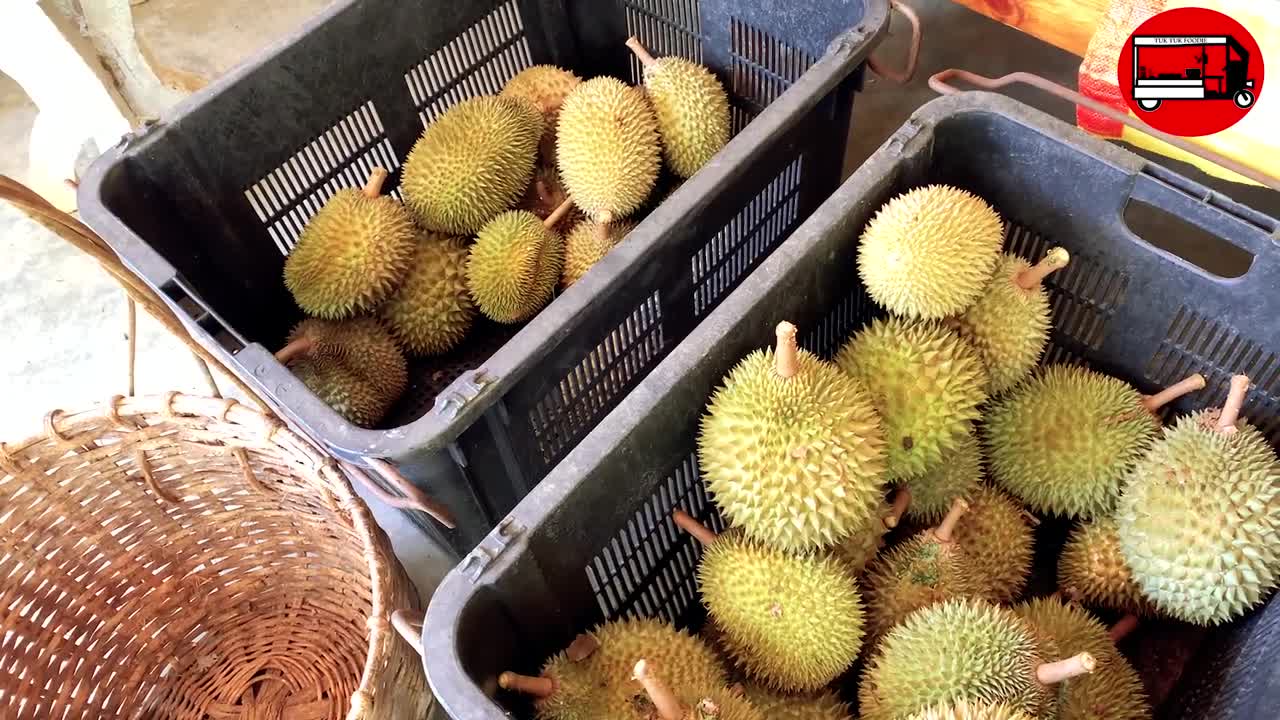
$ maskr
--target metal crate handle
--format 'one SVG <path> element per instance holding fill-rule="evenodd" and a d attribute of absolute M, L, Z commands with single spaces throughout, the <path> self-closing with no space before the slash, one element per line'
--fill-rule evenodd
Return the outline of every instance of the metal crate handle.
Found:
<path fill-rule="evenodd" d="M 901 0 L 891 0 L 891 7 L 907 18 L 913 31 L 904 69 L 900 71 L 888 69 L 874 57 L 868 57 L 867 62 L 868 67 L 879 76 L 898 84 L 905 84 L 913 78 L 917 70 L 922 40 L 922 25 L 919 17 L 913 8 Z"/>
<path fill-rule="evenodd" d="M 1209 149 L 1201 147 L 1182 138 L 1160 131 L 1133 117 L 1040 76 L 1026 72 L 1015 72 L 996 78 L 991 78 L 963 70 L 953 68 L 944 70 L 930 77 L 929 86 L 940 94 L 948 95 L 962 92 L 958 87 L 948 84 L 949 80 L 956 79 L 985 90 L 994 90 L 1017 84 L 1029 85 L 1060 98 L 1089 109 L 1099 114 L 1163 141 L 1171 145 L 1274 190 L 1280 190 L 1280 180 Z"/>
<path fill-rule="evenodd" d="M 444 505 L 432 498 L 410 482 L 390 463 L 385 460 L 376 458 L 364 458 L 364 462 L 385 482 L 397 491 L 399 495 L 390 492 L 374 481 L 361 469 L 350 463 L 343 463 L 350 475 L 371 493 L 384 503 L 394 508 L 412 510 L 428 514 L 447 528 L 456 529 L 456 522 L 452 514 Z"/>

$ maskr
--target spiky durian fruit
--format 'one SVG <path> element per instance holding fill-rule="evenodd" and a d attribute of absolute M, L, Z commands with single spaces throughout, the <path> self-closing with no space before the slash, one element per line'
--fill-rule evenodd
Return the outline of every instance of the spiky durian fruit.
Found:
<path fill-rule="evenodd" d="M 503 88 L 500 95 L 524 100 L 536 107 L 543 116 L 543 133 L 539 152 L 548 164 L 555 165 L 555 137 L 560 108 L 568 94 L 582 82 L 573 72 L 551 65 L 536 65 L 524 69 L 511 78 Z"/>
<path fill-rule="evenodd" d="M 416 355 L 438 355 L 453 349 L 463 338 L 471 327 L 476 311 L 467 287 L 466 278 L 467 244 L 461 239 L 427 232 L 420 235 L 414 260 L 400 287 L 381 309 L 381 314 L 393 334 L 407 352 Z"/>
<path fill-rule="evenodd" d="M 635 227 L 634 223 L 623 221 L 608 223 L 602 223 L 592 220 L 585 220 L 576 224 L 565 238 L 565 260 L 561 278 L 561 285 L 566 288 L 578 281 L 593 265 L 601 259 Z"/>
<path fill-rule="evenodd" d="M 514 209 L 526 210 L 544 220 L 559 208 L 569 197 L 554 165 L 549 165 L 539 162 L 536 168 L 532 179 L 523 196 Z M 583 219 L 580 212 L 574 206 L 561 222 L 563 227 L 569 227 Z"/>
<path fill-rule="evenodd" d="M 935 523 L 942 519 L 956 498 L 969 498 L 979 484 L 982 474 L 982 461 L 980 447 L 977 439 L 971 430 L 956 446 L 944 453 L 940 462 L 923 474 L 906 481 L 912 500 L 906 510 L 906 516 L 913 521 L 925 523 Z"/>
<path fill-rule="evenodd" d="M 938 319 L 964 312 L 977 301 L 991 279 L 1003 240 L 1003 228 L 999 216 L 984 200 L 970 193 L 947 185 L 932 185 L 915 189 L 894 198 L 880 208 L 861 236 L 857 263 L 859 275 L 872 298 L 893 313 L 911 318 Z"/>
<path fill-rule="evenodd" d="M 532 317 L 551 300 L 564 263 L 564 240 L 551 226 L 559 218 L 554 214 L 545 221 L 526 211 L 509 211 L 500 214 L 485 225 L 477 235 L 475 244 L 471 247 L 466 269 L 467 286 L 481 312 L 492 320 L 503 323 L 517 323 Z"/>
<path fill-rule="evenodd" d="M 1159 610 L 1181 620 L 1208 626 L 1230 621 L 1261 603 L 1280 583 L 1280 555 L 1276 540 L 1280 533 L 1280 463 L 1263 434 L 1238 416 L 1250 386 L 1247 376 L 1233 376 L 1229 394 L 1223 409 L 1201 411 L 1177 420 L 1131 470 L 1117 515 L 1121 551 L 1140 588 Z"/>
<path fill-rule="evenodd" d="M 633 667 L 638 660 L 648 658 L 661 664 L 668 682 L 682 692 L 705 687 L 722 687 L 727 680 L 718 657 L 700 640 L 667 624 L 651 619 L 630 619 L 610 622 L 582 635 L 569 648 L 548 659 L 539 677 L 528 677 L 509 672 L 499 675 L 500 687 L 535 696 L 538 717 L 547 720 L 579 720 L 583 718 L 645 718 L 634 713 L 648 704 L 644 689 L 631 679 Z"/>
<path fill-rule="evenodd" d="M 791 695 L 781 694 L 758 685 L 747 685 L 744 690 L 746 699 L 769 720 L 851 720 L 849 708 L 835 692 L 829 690 L 805 695 Z"/>
<path fill-rule="evenodd" d="M 701 422 L 698 444 L 699 462 L 707 487 L 727 519 L 757 539 L 791 552 L 833 545 L 870 520 L 883 495 L 884 443 L 877 414 L 863 385 L 835 367 L 796 347 L 795 326 L 784 322 L 777 328 L 778 350 L 754 352 L 738 364 L 715 393 Z"/>
<path fill-rule="evenodd" d="M 966 561 L 976 576 L 984 580 L 984 598 L 997 603 L 1008 603 L 1020 596 L 1030 576 L 1034 555 L 1034 533 L 1025 510 L 999 491 L 980 484 L 968 496 L 970 509 L 956 529 L 956 539 L 965 552 Z"/>
<path fill-rule="evenodd" d="M 863 638 L 863 609 L 853 576 L 844 564 L 828 555 L 813 553 L 794 554 L 753 541 L 736 528 L 716 538 L 684 513 L 676 512 L 676 522 L 707 544 L 699 569 L 699 583 L 708 613 L 722 633 L 721 640 L 737 666 L 758 682 L 785 692 L 807 692 L 817 690 L 849 668 L 857 657 Z"/>
<path fill-rule="evenodd" d="M 886 533 L 898 525 L 910 500 L 910 492 L 904 488 L 899 488 L 894 495 L 893 506 L 881 500 L 878 508 L 867 522 L 856 528 L 831 548 L 831 554 L 842 561 L 854 576 L 859 575 L 876 556 L 883 546 Z"/>
<path fill-rule="evenodd" d="M 1182 394 L 1203 387 L 1203 378 L 1197 374 L 1158 394 L 1145 398 L 1123 381 L 1081 367 L 1057 365 L 1047 367 L 993 404 L 987 413 L 983 438 L 993 480 L 1035 511 L 1069 517 L 1090 518 L 1111 512 L 1119 495 L 1123 477 L 1148 448 L 1160 425 L 1154 411 Z"/>
<path fill-rule="evenodd" d="M 1069 648 L 1090 653 L 1097 661 L 1095 671 L 1091 674 L 1071 679 L 1060 686 L 1056 718 L 1060 720 L 1150 720 L 1152 712 L 1139 676 L 1117 649 L 1108 634 L 1108 629 L 1089 613 L 1078 606 L 1052 598 L 1041 598 L 1014 607 L 1013 611 L 1055 641 L 1059 648 Z"/>
<path fill-rule="evenodd" d="M 955 540 L 955 529 L 969 506 L 959 498 L 938 527 L 921 532 L 892 548 L 872 563 L 862 581 L 868 605 L 867 620 L 868 632 L 872 638 L 877 638 L 890 630 L 913 612 L 956 597 L 981 596 L 983 588 L 983 579 L 975 576 L 963 549 Z"/>
<path fill-rule="evenodd" d="M 653 58 L 636 37 L 630 37 L 626 44 L 642 63 L 645 89 L 655 114 L 668 167 L 679 177 L 686 178 L 691 176 L 728 142 L 730 134 L 730 116 L 728 98 L 719 80 L 703 66 L 679 57 Z"/>
<path fill-rule="evenodd" d="M 277 359 L 288 366 L 302 382 L 335 411 L 355 424 L 367 427 L 380 421 L 407 386 L 407 365 L 393 338 L 376 319 L 364 317 L 340 321 L 313 319 L 304 320 L 291 332 L 288 345 L 276 354 Z"/>
<path fill-rule="evenodd" d="M 642 91 L 609 77 L 599 77 L 584 82 L 571 92 L 562 104 L 557 133 L 557 159 L 562 179 L 577 205 L 596 220 L 614 220 L 627 216 L 642 205 L 655 185 L 660 165 L 660 147 L 656 119 Z"/>
<path fill-rule="evenodd" d="M 873 401 L 883 423 L 888 444 L 888 479 L 892 481 L 917 477 L 937 466 L 946 452 L 957 447 L 970 432 L 971 422 L 979 417 L 978 407 L 986 400 L 987 376 L 975 350 L 940 323 L 880 318 L 861 330 L 839 352 L 834 362 L 846 373 L 861 380 L 871 391 Z"/>
<path fill-rule="evenodd" d="M 977 599 L 954 599 L 914 613 L 886 635 L 864 673 L 859 688 L 860 709 L 863 720 L 902 720 L 929 707 L 960 701 L 1002 703 L 1035 717 L 1052 717 L 1058 682 L 1092 671 L 1095 660 L 1085 652 L 1060 661 L 1046 663 L 1044 659 L 1059 654 L 1055 643 L 1010 611 Z"/>
<path fill-rule="evenodd" d="M 637 703 L 634 717 L 638 720 L 766 720 L 766 716 L 750 703 L 741 693 L 729 690 L 722 685 L 709 685 L 681 690 L 668 683 L 665 669 L 647 659 L 641 659 L 634 667 L 633 676 L 644 689 L 648 703 Z"/>
<path fill-rule="evenodd" d="M 334 194 L 304 228 L 284 267 L 285 284 L 301 309 L 313 316 L 326 319 L 342 319 L 371 310 L 390 296 L 401 281 L 413 258 L 415 232 L 410 215 L 396 199 L 380 195 L 387 174 L 385 169 L 375 168 L 363 190 L 343 189 Z"/>
<path fill-rule="evenodd" d="M 1079 522 L 1071 531 L 1059 557 L 1058 570 L 1058 584 L 1063 593 L 1087 605 L 1115 610 L 1136 615 L 1151 615 L 1155 611 L 1135 581 L 1121 551 L 1117 522 L 1109 517 L 1101 517 L 1091 521 Z"/>
<path fill-rule="evenodd" d="M 993 278 L 975 304 L 955 320 L 961 335 L 975 346 L 987 367 L 990 379 L 989 391 L 994 395 L 1004 392 L 1028 376 L 1039 360 L 1047 343 L 1050 324 L 1050 309 L 1048 296 L 1041 283 L 1048 274 L 1066 266 L 1069 261 L 1067 250 L 1056 247 L 1049 250 L 1044 259 L 1034 266 L 1016 255 L 1004 254 L 998 264 Z"/>
<path fill-rule="evenodd" d="M 526 102 L 509 97 L 480 96 L 458 102 L 430 124 L 412 149 L 402 169 L 401 189 L 406 205 L 424 228 L 452 235 L 473 235 L 497 214 L 513 206 L 524 192 L 532 176 L 543 125 L 540 113 Z"/>
<path fill-rule="evenodd" d="M 1002 704 L 993 705 L 986 703 L 961 701 L 955 704 L 934 707 L 912 715 L 909 720 L 1036 720 L 1031 716 Z"/>

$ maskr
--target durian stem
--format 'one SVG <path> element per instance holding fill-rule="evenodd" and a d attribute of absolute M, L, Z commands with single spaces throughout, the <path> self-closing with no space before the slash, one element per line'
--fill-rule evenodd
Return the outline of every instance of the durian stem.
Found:
<path fill-rule="evenodd" d="M 894 529 L 900 522 L 901 518 L 909 506 L 912 498 L 909 488 L 904 486 L 896 489 L 889 514 L 881 519 L 886 529 Z"/>
<path fill-rule="evenodd" d="M 940 542 L 948 543 L 952 541 L 956 526 L 963 514 L 969 510 L 970 506 L 963 498 L 957 498 L 953 502 L 947 514 L 937 528 L 934 529 L 933 534 Z"/>
<path fill-rule="evenodd" d="M 549 214 L 543 223 L 546 228 L 554 228 L 556 224 L 568 214 L 573 205 L 572 198 L 567 198 Z"/>
<path fill-rule="evenodd" d="M 1172 401 L 1189 393 L 1202 389 L 1207 385 L 1205 379 L 1200 373 L 1195 373 L 1173 385 L 1153 395 L 1148 396 L 1143 399 L 1142 403 L 1146 410 L 1153 413 Z"/>
<path fill-rule="evenodd" d="M 596 241 L 602 244 L 607 243 L 609 239 L 610 229 L 610 224 L 607 222 L 597 222 L 594 231 Z"/>
<path fill-rule="evenodd" d="M 787 320 L 777 324 L 776 331 L 777 341 L 775 355 L 775 370 L 778 375 L 786 380 L 792 377 L 799 371 L 799 355 L 796 340 L 797 328 Z"/>
<path fill-rule="evenodd" d="M 1139 626 L 1139 618 L 1133 614 L 1127 614 L 1115 623 L 1109 630 L 1109 636 L 1112 641 L 1117 643 L 1130 634 Z"/>
<path fill-rule="evenodd" d="M 532 677 L 510 672 L 504 672 L 499 675 L 498 682 L 501 688 L 543 699 L 550 697 L 555 693 L 556 687 L 554 679 L 544 677 Z"/>
<path fill-rule="evenodd" d="M 646 66 L 650 65 L 656 61 L 654 57 L 650 54 L 636 36 L 630 36 L 625 44 L 635 54 L 642 64 Z"/>
<path fill-rule="evenodd" d="M 572 662 L 580 662 L 590 656 L 599 648 L 600 644 L 597 638 L 589 633 L 580 633 L 566 650 L 566 656 Z"/>
<path fill-rule="evenodd" d="M 692 536 L 702 544 L 708 546 L 717 540 L 718 535 L 715 532 L 708 528 L 686 512 L 678 509 L 672 512 L 673 519 L 677 526 Z"/>
<path fill-rule="evenodd" d="M 634 666 L 633 677 L 641 683 L 656 709 L 661 720 L 681 720 L 684 715 L 684 707 L 665 683 L 654 674 L 654 670 L 648 661 L 641 659 Z"/>
<path fill-rule="evenodd" d="M 1055 247 L 1050 249 L 1039 263 L 1018 274 L 1015 278 L 1015 282 L 1022 290 L 1032 290 L 1039 286 L 1048 275 L 1066 266 L 1069 262 L 1069 253 L 1061 247 Z"/>
<path fill-rule="evenodd" d="M 389 174 L 385 168 L 379 167 L 375 167 L 371 172 L 367 181 L 363 188 L 363 193 L 369 198 L 376 198 L 381 195 L 383 185 Z"/>
<path fill-rule="evenodd" d="M 1223 434 L 1233 434 L 1236 430 L 1236 424 L 1246 396 L 1250 386 L 1250 380 L 1246 375 L 1239 374 L 1233 376 L 1230 382 L 1230 387 L 1227 399 L 1222 409 L 1216 429 Z"/>
<path fill-rule="evenodd" d="M 311 338 L 304 336 L 292 341 L 274 355 L 276 360 L 282 364 L 288 365 L 295 358 L 307 355 L 312 349 L 314 344 Z"/>
<path fill-rule="evenodd" d="M 1056 662 L 1039 665 L 1036 670 L 1037 680 L 1043 685 L 1053 685 L 1078 676 L 1092 673 L 1096 668 L 1097 662 L 1093 655 L 1087 652 L 1083 652 L 1074 656 Z"/>

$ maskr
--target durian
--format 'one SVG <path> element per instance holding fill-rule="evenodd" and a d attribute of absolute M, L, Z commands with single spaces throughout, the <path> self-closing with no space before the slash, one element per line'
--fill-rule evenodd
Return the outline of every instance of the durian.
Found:
<path fill-rule="evenodd" d="M 569 197 L 554 166 L 550 166 L 540 162 L 535 169 L 533 179 L 515 209 L 526 210 L 544 220 L 559 208 Z M 571 226 L 580 220 L 581 212 L 574 206 L 562 221 L 563 226 Z"/>
<path fill-rule="evenodd" d="M 456 103 L 429 125 L 412 149 L 402 169 L 401 190 L 406 204 L 423 228 L 451 235 L 472 235 L 495 216 L 511 207 L 521 198 L 532 176 L 543 126 L 541 115 L 532 105 L 510 97 L 479 96 Z"/>
<path fill-rule="evenodd" d="M 717 656 L 701 640 L 653 619 L 626 619 L 607 623 L 581 636 L 568 648 L 547 661 L 538 677 L 530 677 L 511 672 L 503 672 L 497 680 L 502 688 L 530 695 L 535 698 L 538 717 L 544 720 L 578 720 L 591 717 L 644 719 L 645 715 L 633 715 L 637 708 L 648 705 L 644 689 L 630 678 L 637 660 L 647 658 L 662 663 L 666 679 L 678 690 L 723 686 L 727 679 Z"/>
<path fill-rule="evenodd" d="M 382 308 L 381 313 L 389 328 L 406 352 L 415 355 L 437 355 L 447 352 L 457 346 L 471 327 L 476 311 L 467 287 L 466 272 L 468 249 L 464 240 L 425 231 L 420 237 L 414 260 L 401 286 Z"/>
<path fill-rule="evenodd" d="M 698 445 L 699 463 L 705 482 L 725 517 L 753 538 L 791 552 L 833 545 L 869 521 L 883 496 L 884 442 L 878 418 L 864 385 L 795 345 L 795 326 L 784 322 L 777 327 L 778 350 L 754 352 L 732 369 L 721 388 L 715 392 L 701 423 Z"/>
<path fill-rule="evenodd" d="M 730 115 L 728 98 L 719 80 L 703 66 L 679 57 L 654 58 L 634 35 L 626 43 L 643 65 L 643 76 L 646 93 L 652 105 L 662 142 L 663 154 L 671 171 L 681 178 L 689 178 L 728 142 L 730 134 Z"/>
<path fill-rule="evenodd" d="M 744 690 L 746 699 L 769 720 L 852 720 L 848 707 L 835 692 L 829 690 L 803 695 L 784 695 L 758 685 L 747 685 Z"/>
<path fill-rule="evenodd" d="M 909 321 L 896 318 L 880 318 L 861 330 L 838 353 L 835 362 L 842 370 L 866 384 L 883 424 L 888 447 L 888 480 L 895 481 L 917 477 L 938 466 L 946 452 L 957 447 L 970 432 L 971 422 L 979 417 L 979 407 L 986 399 L 987 375 L 974 349 L 938 322 Z"/>
<path fill-rule="evenodd" d="M 982 199 L 968 192 L 945 185 L 933 185 L 915 189 L 894 198 L 880 208 L 861 236 L 857 265 L 859 275 L 868 292 L 875 301 L 893 313 L 911 318 L 938 319 L 963 313 L 978 300 L 992 277 L 1003 240 L 1002 222 L 995 211 Z"/>
<path fill-rule="evenodd" d="M 880 506 L 871 519 L 856 529 L 831 548 L 832 555 L 843 561 L 853 575 L 859 575 L 883 547 L 885 534 L 898 525 L 910 502 L 910 492 L 906 487 L 896 489 L 892 505 L 881 501 Z"/>
<path fill-rule="evenodd" d="M 861 720 L 902 720 L 930 707 L 960 701 L 1002 703 L 1034 717 L 1052 717 L 1058 683 L 1092 671 L 1097 661 L 1085 652 L 1052 663 L 1044 660 L 1057 654 L 1056 644 L 1010 611 L 977 599 L 953 599 L 914 613 L 885 636 L 863 675 L 859 689 Z"/>
<path fill-rule="evenodd" d="M 982 472 L 982 461 L 980 448 L 976 437 L 971 430 L 957 445 L 944 453 L 940 462 L 925 473 L 906 481 L 905 485 L 910 491 L 911 502 L 906 511 L 907 517 L 913 521 L 925 523 L 936 523 L 945 515 L 954 500 L 958 498 L 968 498 L 979 484 Z"/>
<path fill-rule="evenodd" d="M 511 78 L 502 89 L 500 96 L 516 98 L 530 103 L 542 113 L 544 127 L 539 154 L 551 165 L 555 165 L 555 135 L 560 108 L 568 94 L 582 82 L 573 72 L 551 65 L 536 65 L 524 69 Z"/>
<path fill-rule="evenodd" d="M 387 174 L 386 169 L 374 168 L 363 190 L 343 189 L 334 194 L 304 228 L 284 267 L 284 281 L 299 307 L 311 316 L 333 320 L 347 318 L 370 310 L 384 301 L 393 293 L 408 269 L 413 256 L 415 232 L 410 214 L 393 198 L 380 195 Z"/>
<path fill-rule="evenodd" d="M 650 194 L 656 182 L 660 165 L 660 147 L 656 119 L 642 91 L 609 77 L 599 77 L 584 82 L 569 94 L 561 108 L 557 134 L 557 159 L 562 180 L 578 206 L 594 219 L 604 221 L 621 219 L 639 208 Z"/>
<path fill-rule="evenodd" d="M 733 529 L 718 538 L 682 511 L 675 512 L 676 523 L 707 545 L 697 575 L 709 616 L 722 633 L 722 642 L 737 666 L 756 681 L 783 692 L 809 692 L 821 688 L 850 667 L 861 649 L 863 633 L 863 607 L 853 576 L 841 562 L 827 555 L 811 553 L 793 554 L 761 544 Z"/>
<path fill-rule="evenodd" d="M 983 438 L 993 480 L 1036 512 L 1087 519 L 1111 512 L 1116 503 L 1126 471 L 1143 455 L 1160 426 L 1154 412 L 1169 401 L 1204 386 L 1204 378 L 1197 374 L 1158 394 L 1145 398 L 1123 381 L 1076 366 L 1056 365 L 1048 367 L 995 402 L 987 412 Z"/>
<path fill-rule="evenodd" d="M 585 220 L 576 224 L 565 238 L 565 260 L 561 280 L 561 286 L 567 288 L 576 282 L 597 262 L 601 259 L 634 228 L 634 224 L 624 221 L 605 223 L 592 220 Z"/>
<path fill-rule="evenodd" d="M 985 703 L 961 701 L 952 705 L 938 706 L 922 711 L 911 716 L 908 720 L 1036 720 L 1032 717 L 1021 711 L 1013 709 L 1006 705 L 998 704 L 994 705 Z"/>
<path fill-rule="evenodd" d="M 363 317 L 340 321 L 305 319 L 291 333 L 288 344 L 276 354 L 277 360 L 288 366 L 302 382 L 335 411 L 355 424 L 368 427 L 380 421 L 407 386 L 407 365 L 393 338 L 379 322 L 373 318 Z"/>
<path fill-rule="evenodd" d="M 1139 676 L 1125 658 L 1118 652 L 1105 627 L 1086 611 L 1074 604 L 1066 604 L 1055 598 L 1042 598 L 1014 607 L 1012 611 L 1053 639 L 1059 647 L 1067 647 L 1090 653 L 1097 661 L 1095 671 L 1091 674 L 1074 678 L 1062 684 L 1059 693 L 1056 719 L 1061 720 L 1150 720 L 1152 712 Z"/>
<path fill-rule="evenodd" d="M 1131 470 L 1117 515 L 1121 551 L 1144 595 L 1162 612 L 1184 621 L 1212 626 L 1229 621 L 1262 603 L 1280 582 L 1280 552 L 1276 546 L 1280 530 L 1280 463 L 1262 433 L 1238 416 L 1250 385 L 1247 376 L 1234 375 L 1223 409 L 1199 411 L 1176 421 Z"/>
<path fill-rule="evenodd" d="M 666 668 L 647 659 L 641 659 L 634 667 L 633 676 L 643 687 L 649 702 L 647 707 L 639 703 L 636 720 L 766 720 L 766 716 L 739 694 L 719 685 L 714 685 L 680 690 L 668 684 Z"/>
<path fill-rule="evenodd" d="M 564 239 L 552 228 L 569 208 L 567 202 L 544 221 L 527 211 L 510 211 L 500 214 L 482 228 L 470 250 L 466 268 L 467 286 L 480 311 L 494 321 L 510 324 L 526 320 L 534 315 L 551 300 L 564 265 Z"/>
<path fill-rule="evenodd" d="M 1034 533 L 1026 511 L 998 490 L 980 484 L 968 494 L 969 511 L 956 529 L 955 537 L 959 545 L 964 549 L 966 561 L 975 575 L 984 581 L 984 598 L 1000 604 L 1011 602 L 1020 596 L 1030 576 L 1034 555 Z"/>
<path fill-rule="evenodd" d="M 1066 266 L 1069 261 L 1067 250 L 1056 247 L 1049 250 L 1044 259 L 1034 266 L 1016 255 L 1004 254 L 998 263 L 995 275 L 975 304 L 955 320 L 960 334 L 975 346 L 987 367 L 990 378 L 989 392 L 994 395 L 1004 392 L 1028 376 L 1039 360 L 1047 343 L 1050 324 L 1049 298 L 1041 283 L 1047 275 Z"/>
<path fill-rule="evenodd" d="M 1154 609 L 1135 581 L 1122 553 L 1117 523 L 1111 517 L 1101 517 L 1094 520 L 1080 522 L 1072 529 L 1062 549 L 1058 564 L 1058 584 L 1064 594 L 1087 605 L 1145 616 L 1153 614 Z"/>
<path fill-rule="evenodd" d="M 958 498 L 938 527 L 921 532 L 889 550 L 870 565 L 862 582 L 866 595 L 868 633 L 874 638 L 883 635 L 913 612 L 956 597 L 980 596 L 983 589 L 983 580 L 974 574 L 963 549 L 955 540 L 955 528 L 968 508 L 966 501 Z"/>

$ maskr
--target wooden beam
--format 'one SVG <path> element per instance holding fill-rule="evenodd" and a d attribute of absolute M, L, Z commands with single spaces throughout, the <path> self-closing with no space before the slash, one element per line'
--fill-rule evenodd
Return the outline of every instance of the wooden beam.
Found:
<path fill-rule="evenodd" d="M 1087 50 L 1089 42 L 1110 4 L 1110 0 L 952 0 L 962 5 L 1079 56 L 1083 56 Z"/>

